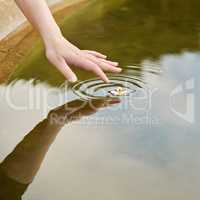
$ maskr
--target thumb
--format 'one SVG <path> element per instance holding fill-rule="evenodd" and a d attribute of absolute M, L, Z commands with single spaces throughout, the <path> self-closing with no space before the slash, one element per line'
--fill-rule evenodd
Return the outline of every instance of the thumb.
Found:
<path fill-rule="evenodd" d="M 58 69 L 64 76 L 69 82 L 76 82 L 77 80 L 77 76 L 75 74 L 68 65 L 64 59 L 62 60 L 57 64 L 56 65 L 56 66 Z"/>
<path fill-rule="evenodd" d="M 61 72 L 68 81 L 72 82 L 76 82 L 77 80 L 76 74 L 72 71 L 66 62 L 64 58 L 57 59 L 57 58 L 51 56 L 47 56 L 48 60 Z"/>

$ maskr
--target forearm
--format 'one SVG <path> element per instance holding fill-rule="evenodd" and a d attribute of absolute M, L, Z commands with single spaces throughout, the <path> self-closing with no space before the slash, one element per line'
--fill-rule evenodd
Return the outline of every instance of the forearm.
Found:
<path fill-rule="evenodd" d="M 55 19 L 54 19 L 50 10 L 45 0 L 15 0 L 17 4 L 27 18 L 37 30 L 40 34 L 42 38 L 45 45 L 45 50 L 46 56 L 50 63 L 54 65 L 64 76 L 68 81 L 73 82 L 77 82 L 77 76 L 72 70 L 70 66 L 75 66 L 94 73 L 101 78 L 101 79 L 108 84 L 109 80 L 104 71 L 110 72 L 117 73 L 121 72 L 121 70 L 118 66 L 118 62 L 113 62 L 106 60 L 106 56 L 94 51 L 87 51 L 81 50 L 72 44 L 63 37 L 59 27 L 56 23 Z"/>
<path fill-rule="evenodd" d="M 55 21 L 49 8 L 45 0 L 15 0 L 17 4 L 23 13 L 34 27 L 40 34 L 46 46 L 48 42 L 52 37 L 59 37 L 62 35 L 58 26 Z"/>

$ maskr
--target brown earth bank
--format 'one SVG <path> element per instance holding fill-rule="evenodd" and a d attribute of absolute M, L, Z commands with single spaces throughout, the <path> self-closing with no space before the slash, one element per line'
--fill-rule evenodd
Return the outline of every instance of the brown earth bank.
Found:
<path fill-rule="evenodd" d="M 24 22 L 23 24 L 19 26 L 16 30 L 7 35 L 6 37 L 1 40 L 0 41 L 0 84 L 4 83 L 16 67 L 19 62 L 28 54 L 35 41 L 39 39 L 39 35 L 38 34 L 28 22 Z M 79 8 L 85 5 L 89 0 L 79 0 L 72 3 L 68 4 L 65 2 L 59 3 L 53 6 L 51 6 L 51 9 L 58 24 L 62 23 L 63 18 L 67 15 L 69 15 Z"/>

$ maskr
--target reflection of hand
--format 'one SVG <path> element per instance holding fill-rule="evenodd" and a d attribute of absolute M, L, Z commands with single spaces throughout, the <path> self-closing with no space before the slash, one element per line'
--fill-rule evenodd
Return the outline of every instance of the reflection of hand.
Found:
<path fill-rule="evenodd" d="M 114 98 L 105 98 L 103 99 L 96 99 L 88 101 L 76 100 L 70 102 L 51 111 L 48 116 L 48 122 L 52 124 L 50 125 L 63 125 L 66 123 L 77 120 L 85 116 L 88 116 L 94 114 L 101 108 L 110 106 L 120 103 L 120 99 Z"/>
<path fill-rule="evenodd" d="M 60 37 L 56 37 L 52 39 L 52 38 L 49 40 L 45 48 L 46 48 L 46 55 L 48 59 L 53 65 L 57 67 L 60 72 L 70 81 L 73 82 L 77 81 L 77 78 L 75 74 L 68 65 L 72 65 L 83 69 L 92 72 L 101 78 L 101 79 L 106 82 L 110 82 L 104 72 L 109 72 L 116 73 L 121 72 L 121 68 L 117 67 L 119 63 L 106 60 L 106 56 L 94 51 L 81 50 L 79 49 L 68 41 L 63 37 L 62 36 Z"/>
<path fill-rule="evenodd" d="M 60 130 L 66 122 L 73 121 L 82 118 L 80 117 L 91 115 L 98 111 L 98 109 L 115 104 L 119 103 L 120 99 L 106 98 L 101 100 L 93 100 L 85 102 L 86 101 L 76 100 L 68 103 L 51 111 L 46 119 L 41 122 L 30 132 L 26 135 L 23 139 L 16 147 L 5 159 L 0 165 L 0 170 L 3 170 L 6 175 L 14 180 L 22 184 L 28 184 L 33 181 L 34 178 L 51 144 L 52 144 Z M 6 185 L 2 185 L 7 189 L 12 190 L 13 185 Z M 0 182 L 0 187 L 2 190 L 1 180 Z M 1 189 L 0 191 L 0 197 L 1 195 Z M 61 120 L 58 119 L 65 119 Z"/>

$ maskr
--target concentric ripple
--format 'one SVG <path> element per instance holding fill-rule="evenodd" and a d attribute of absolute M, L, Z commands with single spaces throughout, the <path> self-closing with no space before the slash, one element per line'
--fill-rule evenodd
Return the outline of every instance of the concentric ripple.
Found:
<path fill-rule="evenodd" d="M 140 68 L 136 66 L 129 66 L 131 67 L 126 67 L 124 68 L 122 73 L 118 75 L 108 75 L 110 81 L 111 82 L 107 84 L 98 78 L 89 79 L 84 81 L 79 82 L 72 87 L 72 91 L 81 98 L 85 100 L 94 99 L 99 99 L 104 98 L 110 96 L 114 96 L 109 92 L 114 90 L 118 87 L 119 87 L 123 88 L 126 92 L 126 94 L 131 95 L 135 93 L 141 89 L 147 89 L 148 85 L 143 78 L 142 79 L 144 73 L 151 73 L 154 75 L 158 73 L 159 73 L 159 71 L 154 69 L 152 69 L 148 71 L 147 70 L 143 71 L 138 71 L 142 68 Z"/>

